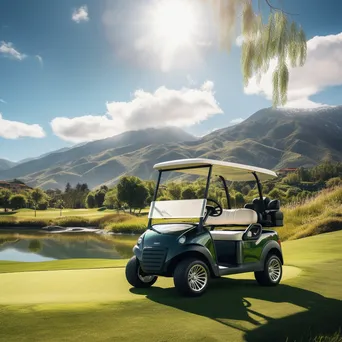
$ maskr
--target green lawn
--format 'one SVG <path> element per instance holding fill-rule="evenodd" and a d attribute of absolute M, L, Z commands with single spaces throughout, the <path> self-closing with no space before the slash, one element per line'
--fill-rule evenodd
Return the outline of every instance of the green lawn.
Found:
<path fill-rule="evenodd" d="M 153 288 L 145 290 L 131 289 L 125 280 L 124 268 L 120 268 L 120 262 L 97 260 L 54 261 L 36 264 L 17 263 L 13 264 L 13 273 L 0 274 L 0 341 L 195 341 L 308 341 L 312 337 L 318 335 L 331 335 L 341 328 L 342 298 L 342 231 L 283 243 L 284 255 L 287 265 L 284 279 L 279 287 L 269 288 L 258 287 L 250 274 L 221 279 L 212 282 L 207 293 L 200 298 L 180 298 L 174 291 L 172 279 L 159 279 Z M 1 262 L 0 272 L 9 272 L 9 263 Z M 33 267 L 40 270 L 54 269 L 53 271 L 35 272 Z M 85 267 L 99 267 L 96 269 L 81 269 Z"/>

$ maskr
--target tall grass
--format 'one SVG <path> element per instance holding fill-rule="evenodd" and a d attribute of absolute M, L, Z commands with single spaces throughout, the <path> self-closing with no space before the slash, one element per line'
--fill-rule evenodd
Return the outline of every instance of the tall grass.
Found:
<path fill-rule="evenodd" d="M 331 231 L 342 230 L 342 187 L 336 187 L 338 188 L 323 190 L 317 196 L 306 201 L 296 206 L 290 205 L 282 209 L 284 213 L 284 227 L 277 228 L 282 240 L 296 239 Z"/>

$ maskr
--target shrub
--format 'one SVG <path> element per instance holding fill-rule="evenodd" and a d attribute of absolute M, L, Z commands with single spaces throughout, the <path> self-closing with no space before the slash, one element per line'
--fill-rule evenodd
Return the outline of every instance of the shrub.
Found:
<path fill-rule="evenodd" d="M 68 217 L 64 217 L 58 218 L 53 221 L 54 224 L 64 227 L 84 227 L 91 226 L 91 223 L 89 219 L 84 217 L 72 216 Z"/>

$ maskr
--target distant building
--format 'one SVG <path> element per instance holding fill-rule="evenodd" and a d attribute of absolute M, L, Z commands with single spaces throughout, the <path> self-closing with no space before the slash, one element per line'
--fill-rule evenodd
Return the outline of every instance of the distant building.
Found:
<path fill-rule="evenodd" d="M 20 192 L 31 189 L 32 188 L 23 183 L 19 181 L 0 181 L 0 190 L 3 189 L 7 189 L 13 192 L 19 193 Z"/>

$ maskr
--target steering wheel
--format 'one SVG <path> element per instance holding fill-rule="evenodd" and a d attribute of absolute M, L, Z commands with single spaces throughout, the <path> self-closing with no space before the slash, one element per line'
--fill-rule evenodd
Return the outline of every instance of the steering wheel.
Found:
<path fill-rule="evenodd" d="M 215 205 L 216 206 L 206 205 L 206 209 L 208 214 L 208 216 L 216 217 L 221 215 L 223 211 L 223 209 L 221 205 L 215 200 L 208 198 L 207 197 L 207 202 L 209 201 L 214 203 Z"/>

